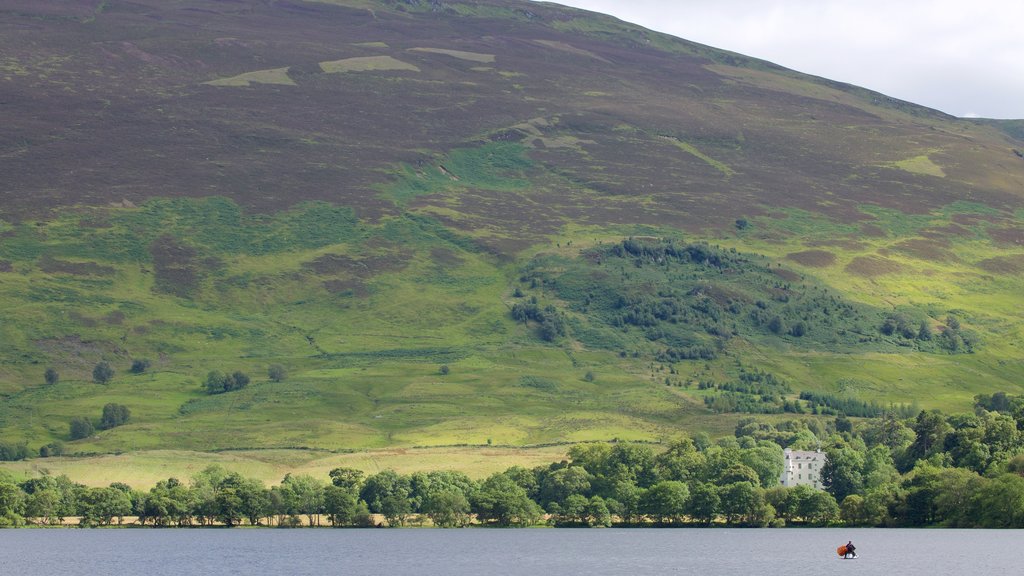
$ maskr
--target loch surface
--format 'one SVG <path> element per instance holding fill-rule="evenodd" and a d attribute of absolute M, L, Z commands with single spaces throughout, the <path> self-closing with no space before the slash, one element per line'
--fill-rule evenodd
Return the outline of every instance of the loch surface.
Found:
<path fill-rule="evenodd" d="M 0 530 L 1 573 L 28 576 L 54 575 L 145 574 L 149 576 L 235 574 L 255 575 L 354 574 L 483 576 L 488 575 L 650 575 L 673 574 L 727 575 L 812 575 L 821 574 L 962 576 L 966 574 L 1019 574 L 1019 556 L 1012 552 L 1024 537 L 1024 531 L 966 530 L 841 529 L 477 529 L 456 530 L 430 529 L 165 529 L 40 529 Z M 839 560 L 835 549 L 852 538 L 861 556 L 855 560 Z"/>

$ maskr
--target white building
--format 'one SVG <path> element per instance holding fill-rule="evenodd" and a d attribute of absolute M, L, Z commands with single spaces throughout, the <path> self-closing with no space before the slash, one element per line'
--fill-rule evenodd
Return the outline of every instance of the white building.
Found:
<path fill-rule="evenodd" d="M 826 461 L 826 455 L 820 451 L 805 451 L 784 449 L 784 466 L 780 481 L 781 485 L 789 487 L 800 485 L 809 485 L 816 489 L 822 489 L 820 476 L 822 467 Z"/>

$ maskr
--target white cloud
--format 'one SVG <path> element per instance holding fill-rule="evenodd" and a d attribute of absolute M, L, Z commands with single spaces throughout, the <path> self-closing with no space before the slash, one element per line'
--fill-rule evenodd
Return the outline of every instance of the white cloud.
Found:
<path fill-rule="evenodd" d="M 1024 18 L 1024 3 L 989 0 L 962 1 L 958 0 L 629 0 L 564 0 L 560 3 L 606 13 L 687 39 L 765 59 L 800 71 L 851 83 L 958 115 L 973 111 L 989 117 L 1024 118 L 1024 45 L 1019 30 Z"/>

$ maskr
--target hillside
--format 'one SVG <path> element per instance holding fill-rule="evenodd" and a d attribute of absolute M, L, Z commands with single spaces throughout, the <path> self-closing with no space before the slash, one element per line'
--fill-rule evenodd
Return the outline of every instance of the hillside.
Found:
<path fill-rule="evenodd" d="M 726 434 L 746 412 L 787 419 L 818 411 L 938 408 L 967 411 L 977 393 L 1023 393 L 1024 145 L 1019 122 L 958 119 L 906 102 L 650 31 L 604 16 L 549 4 L 506 0 L 290 0 L 9 0 L 0 10 L 0 169 L 0 300 L 5 311 L 0 328 L 0 435 L 4 442 L 26 442 L 30 450 L 60 440 L 68 453 L 295 448 L 339 451 L 418 446 L 551 444 L 615 438 L 658 441 L 684 429 Z M 129 422 L 72 442 L 68 422 L 84 416 L 96 425 L 109 402 L 130 408 Z M 210 371 L 247 373 L 248 387 L 210 395 L 203 387 Z M 105 360 L 115 371 L 108 383 L 93 382 L 93 367 Z"/>

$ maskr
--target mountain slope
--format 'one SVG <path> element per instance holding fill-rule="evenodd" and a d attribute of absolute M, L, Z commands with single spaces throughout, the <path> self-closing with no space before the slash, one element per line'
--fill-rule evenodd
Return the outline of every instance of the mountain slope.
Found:
<path fill-rule="evenodd" d="M 769 412 L 799 405 L 802 390 L 841 399 L 966 409 L 976 392 L 1021 391 L 1021 273 L 1024 269 L 1024 142 L 1012 122 L 969 121 L 577 10 L 527 2 L 114 0 L 100 3 L 17 0 L 0 9 L 0 172 L 0 294 L 5 310 L 0 357 L 0 428 L 5 439 L 39 445 L 66 438 L 71 417 L 98 417 L 107 402 L 131 407 L 130 423 L 69 444 L 70 451 L 268 447 L 368 448 L 394 445 L 529 444 L 615 438 L 658 439 L 682 428 L 728 431 L 742 409 Z M 254 382 L 238 392 L 207 396 L 201 386 L 211 370 L 247 372 Z M 89 381 L 98 361 L 112 362 L 118 374 L 106 385 Z M 288 372 L 282 383 L 265 376 L 274 363 Z M 130 375 L 128 365 L 145 357 L 152 366 Z M 42 383 L 47 366 L 59 372 L 59 383 Z"/>

